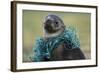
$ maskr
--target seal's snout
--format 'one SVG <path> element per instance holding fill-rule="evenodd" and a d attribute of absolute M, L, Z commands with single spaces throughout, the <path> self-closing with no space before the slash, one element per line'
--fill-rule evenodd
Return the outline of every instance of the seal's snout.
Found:
<path fill-rule="evenodd" d="M 52 24 L 52 20 L 48 19 L 47 21 L 46 19 L 45 25 L 51 25 Z"/>
<path fill-rule="evenodd" d="M 50 27 L 51 27 L 52 22 L 49 18 L 48 20 L 46 20 L 44 24 L 45 24 L 45 29 L 49 28 Z"/>
<path fill-rule="evenodd" d="M 53 26 L 52 25 L 53 21 L 49 19 L 47 20 L 46 20 L 44 24 L 46 24 L 44 26 L 45 30 L 47 30 L 49 32 L 53 30 Z"/>

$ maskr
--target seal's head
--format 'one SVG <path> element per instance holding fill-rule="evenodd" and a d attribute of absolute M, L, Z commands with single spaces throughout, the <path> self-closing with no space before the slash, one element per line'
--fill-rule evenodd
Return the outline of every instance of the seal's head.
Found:
<path fill-rule="evenodd" d="M 61 18 L 56 15 L 49 15 L 45 17 L 44 23 L 45 37 L 55 37 L 59 35 L 64 31 L 65 27 L 65 26 Z"/>

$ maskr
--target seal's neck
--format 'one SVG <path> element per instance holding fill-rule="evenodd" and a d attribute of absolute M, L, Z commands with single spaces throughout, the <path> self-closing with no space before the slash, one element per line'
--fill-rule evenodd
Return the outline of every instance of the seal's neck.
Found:
<path fill-rule="evenodd" d="M 46 33 L 45 31 L 44 38 L 47 38 L 45 39 L 56 37 L 60 35 L 64 32 L 65 29 L 62 29 L 58 31 L 55 33 L 51 33 L 53 34 L 50 33 Z"/>

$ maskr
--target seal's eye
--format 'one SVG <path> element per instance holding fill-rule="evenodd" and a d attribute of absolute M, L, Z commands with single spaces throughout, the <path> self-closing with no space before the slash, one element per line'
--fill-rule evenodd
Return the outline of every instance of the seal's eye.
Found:
<path fill-rule="evenodd" d="M 58 22 L 55 22 L 55 27 L 58 27 L 59 26 Z"/>
<path fill-rule="evenodd" d="M 58 24 L 58 22 L 55 22 L 55 24 Z"/>

